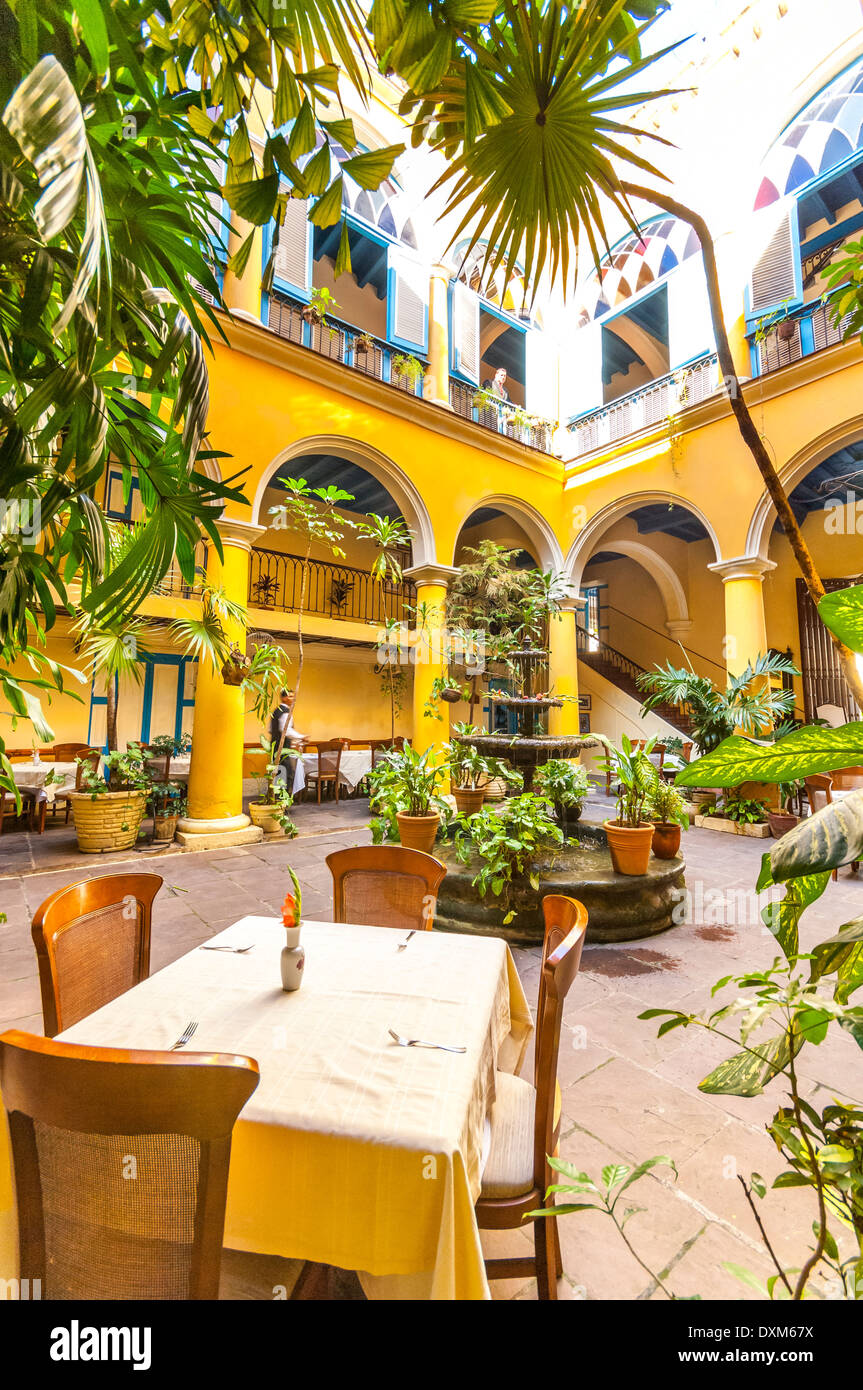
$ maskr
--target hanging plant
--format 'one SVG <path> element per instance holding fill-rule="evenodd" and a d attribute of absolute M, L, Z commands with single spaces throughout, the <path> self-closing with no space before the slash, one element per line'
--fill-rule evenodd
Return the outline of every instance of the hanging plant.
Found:
<path fill-rule="evenodd" d="M 231 686 L 240 686 L 250 670 L 252 663 L 251 658 L 240 650 L 236 643 L 231 643 L 229 651 L 221 670 L 221 674 L 225 684 Z"/>

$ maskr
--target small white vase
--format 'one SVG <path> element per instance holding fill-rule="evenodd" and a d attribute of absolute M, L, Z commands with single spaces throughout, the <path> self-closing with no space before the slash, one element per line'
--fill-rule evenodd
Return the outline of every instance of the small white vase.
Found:
<path fill-rule="evenodd" d="M 284 991 L 291 992 L 300 988 L 305 960 L 305 949 L 300 943 L 300 926 L 290 929 L 286 929 L 287 943 L 281 953 L 281 969 L 282 987 Z"/>

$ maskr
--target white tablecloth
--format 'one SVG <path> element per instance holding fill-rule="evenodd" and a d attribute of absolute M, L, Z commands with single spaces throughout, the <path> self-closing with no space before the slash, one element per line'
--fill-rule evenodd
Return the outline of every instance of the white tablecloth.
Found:
<path fill-rule="evenodd" d="M 74 790 L 77 770 L 77 762 L 45 762 L 35 763 L 31 762 L 12 763 L 12 776 L 18 789 L 37 790 L 37 800 L 52 801 L 56 792 Z M 52 770 L 56 779 L 46 787 L 45 783 L 48 775 Z"/>
<path fill-rule="evenodd" d="M 190 1052 L 237 1052 L 257 1059 L 261 1082 L 241 1114 L 234 1133 L 225 1232 L 226 1247 L 329 1263 L 379 1277 L 363 1281 L 371 1297 L 488 1298 L 488 1292 L 473 1205 L 479 1192 L 487 1114 L 494 1099 L 496 1071 L 518 1071 L 531 1030 L 530 1012 L 508 948 L 502 939 L 420 931 L 400 953 L 404 933 L 382 928 L 306 921 L 302 929 L 307 962 L 300 991 L 282 992 L 278 959 L 286 936 L 277 919 L 246 917 L 205 945 L 253 945 L 244 955 L 197 948 L 63 1033 L 60 1040 L 102 1046 L 166 1049 L 193 1018 L 199 1022 Z M 407 1036 L 463 1045 L 465 1054 L 397 1046 L 387 1034 L 390 1027 Z M 11 1252 L 0 1249 L 0 1276 L 6 1276 Z M 0 1132 L 0 1198 L 4 1196 L 2 1141 Z"/>
<path fill-rule="evenodd" d="M 339 782 L 353 791 L 371 769 L 372 763 L 371 749 L 343 750 L 339 766 Z M 295 773 L 294 793 L 304 788 L 307 772 L 316 773 L 318 766 L 318 756 L 316 752 L 304 753 L 301 760 L 297 760 L 300 765 Z M 322 756 L 322 764 L 325 770 L 334 770 L 336 761 L 336 753 L 327 753 Z"/>

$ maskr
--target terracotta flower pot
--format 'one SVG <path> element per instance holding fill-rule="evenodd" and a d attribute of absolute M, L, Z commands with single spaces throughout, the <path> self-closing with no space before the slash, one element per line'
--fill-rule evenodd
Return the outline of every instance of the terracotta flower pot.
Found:
<path fill-rule="evenodd" d="M 459 788 L 452 788 L 457 809 L 462 814 L 471 815 L 481 809 L 485 796 L 485 789 Z"/>
<path fill-rule="evenodd" d="M 254 825 L 260 827 L 266 835 L 285 837 L 285 831 L 278 818 L 280 807 L 263 803 L 250 803 L 248 808 L 250 817 Z"/>
<path fill-rule="evenodd" d="M 772 836 L 778 839 L 795 827 L 798 823 L 799 817 L 795 814 L 770 810 L 767 817 Z"/>
<path fill-rule="evenodd" d="M 154 841 L 159 842 L 172 842 L 176 831 L 179 816 L 174 815 L 168 816 L 154 816 Z"/>
<path fill-rule="evenodd" d="M 437 812 L 423 816 L 413 816 L 399 811 L 396 816 L 401 844 L 405 847 L 428 853 L 432 851 L 440 821 L 440 816 Z"/>
<path fill-rule="evenodd" d="M 630 876 L 640 876 L 647 874 L 655 826 L 651 823 L 643 823 L 635 827 L 620 825 L 615 821 L 607 820 L 603 822 L 606 832 L 614 869 L 618 873 Z"/>
<path fill-rule="evenodd" d="M 666 860 L 677 857 L 680 851 L 681 827 L 678 823 L 664 822 L 654 822 L 654 835 L 652 845 L 652 852 L 658 858 Z"/>
<path fill-rule="evenodd" d="M 796 326 L 794 320 L 789 319 L 785 319 L 778 325 L 777 332 L 779 339 L 785 342 L 790 341 L 794 338 Z"/>

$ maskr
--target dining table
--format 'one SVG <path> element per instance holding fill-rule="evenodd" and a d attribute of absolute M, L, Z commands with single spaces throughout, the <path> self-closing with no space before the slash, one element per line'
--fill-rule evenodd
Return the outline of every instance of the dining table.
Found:
<path fill-rule="evenodd" d="M 53 801 L 55 792 L 74 790 L 78 763 L 65 761 L 43 761 L 35 762 L 31 760 L 26 762 L 15 762 L 11 764 L 12 777 L 19 790 L 35 792 L 37 801 Z M 54 774 L 49 782 L 48 778 L 50 773 Z"/>
<path fill-rule="evenodd" d="M 371 749 L 343 749 L 339 762 L 339 783 L 352 792 L 370 771 L 372 766 L 372 756 Z M 316 773 L 318 768 L 318 752 L 304 752 L 301 759 L 297 759 L 300 776 L 295 771 L 293 793 L 304 789 L 308 772 Z M 321 764 L 324 770 L 335 770 L 337 753 L 333 751 L 321 753 Z"/>
<path fill-rule="evenodd" d="M 260 1084 L 239 1116 L 233 1135 L 224 1242 L 226 1248 L 355 1269 L 369 1299 L 488 1299 L 489 1293 L 475 1214 L 498 1072 L 518 1072 L 532 1031 L 531 1015 L 509 948 L 501 938 L 423 931 L 410 934 L 390 928 L 305 921 L 301 932 L 307 958 L 300 989 L 288 993 L 281 988 L 280 958 L 286 934 L 278 918 L 247 916 L 62 1033 L 59 1040 L 97 1046 L 167 1050 L 192 1020 L 198 1024 L 189 1052 L 229 1052 L 253 1057 L 260 1066 Z M 9 1247 L 11 1186 L 0 1132 L 0 1277 L 15 1277 Z M 389 1030 L 400 1036 L 464 1050 L 399 1045 Z"/>

